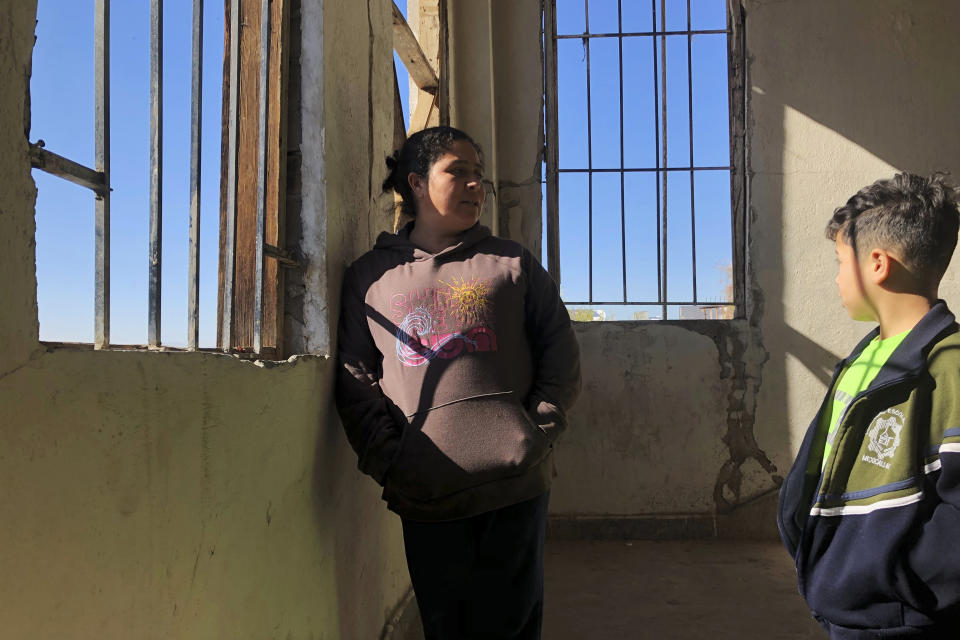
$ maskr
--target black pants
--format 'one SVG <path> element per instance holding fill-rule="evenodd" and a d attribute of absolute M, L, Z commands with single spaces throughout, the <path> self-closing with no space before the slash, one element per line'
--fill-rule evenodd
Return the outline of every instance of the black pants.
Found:
<path fill-rule="evenodd" d="M 424 626 L 426 640 L 539 640 L 541 635 L 543 598 L 543 553 L 549 493 L 531 500 L 465 519 L 446 522 L 414 522 L 403 519 L 403 533 L 408 566 Z"/>

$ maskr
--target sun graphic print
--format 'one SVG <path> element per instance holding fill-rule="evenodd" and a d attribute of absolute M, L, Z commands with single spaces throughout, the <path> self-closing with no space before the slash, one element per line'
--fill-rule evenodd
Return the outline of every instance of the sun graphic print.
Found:
<path fill-rule="evenodd" d="M 489 290 L 487 281 L 475 277 L 468 281 L 464 278 L 454 277 L 450 283 L 442 281 L 439 282 L 448 288 L 448 307 L 453 316 L 460 322 L 463 327 L 472 327 L 480 325 L 486 318 L 491 306 L 488 297 Z"/>
<path fill-rule="evenodd" d="M 399 360 L 405 367 L 421 367 L 435 360 L 453 360 L 463 355 L 496 352 L 498 348 L 495 330 L 490 324 L 492 309 L 490 281 L 474 277 L 469 280 L 463 277 L 453 277 L 450 282 L 439 281 L 437 287 L 394 293 L 391 304 L 404 314 L 396 329 L 396 353 Z"/>

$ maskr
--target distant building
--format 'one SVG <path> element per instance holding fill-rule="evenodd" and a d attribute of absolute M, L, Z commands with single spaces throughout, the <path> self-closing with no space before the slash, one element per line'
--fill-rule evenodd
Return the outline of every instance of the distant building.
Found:
<path fill-rule="evenodd" d="M 732 319 L 734 306 L 727 304 L 706 304 L 704 305 L 684 305 L 679 308 L 679 319 L 700 320 Z"/>

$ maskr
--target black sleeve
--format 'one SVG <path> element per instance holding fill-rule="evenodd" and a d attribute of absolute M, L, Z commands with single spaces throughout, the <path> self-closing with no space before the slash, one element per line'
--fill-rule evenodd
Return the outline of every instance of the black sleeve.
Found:
<path fill-rule="evenodd" d="M 335 402 L 348 439 L 358 456 L 358 466 L 361 471 L 370 475 L 380 484 L 384 484 L 386 475 L 398 451 L 402 429 L 397 419 L 398 408 L 384 394 L 380 386 L 382 371 L 382 356 L 371 335 L 365 311 L 365 290 L 349 269 L 344 279 L 338 335 Z"/>
<path fill-rule="evenodd" d="M 554 281 L 528 250 L 523 251 L 523 266 L 527 283 L 525 298 L 525 320 L 534 362 L 534 381 L 526 403 L 527 409 L 552 440 L 556 439 L 566 427 L 566 413 L 579 395 L 581 381 L 579 347 L 568 313 Z"/>

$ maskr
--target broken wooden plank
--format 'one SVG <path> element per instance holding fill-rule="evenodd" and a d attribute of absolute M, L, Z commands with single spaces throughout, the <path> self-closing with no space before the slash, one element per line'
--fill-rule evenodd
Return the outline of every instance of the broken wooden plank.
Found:
<path fill-rule="evenodd" d="M 393 34 L 394 48 L 404 64 L 411 78 L 420 90 L 436 95 L 439 85 L 438 77 L 436 71 L 430 63 L 396 3 L 393 3 Z"/>
<path fill-rule="evenodd" d="M 429 100 L 418 100 L 416 108 L 411 117 L 410 127 L 408 131 L 408 135 L 414 132 L 422 130 L 427 126 L 431 114 L 436 107 L 437 101 L 437 97 L 434 93 Z"/>

